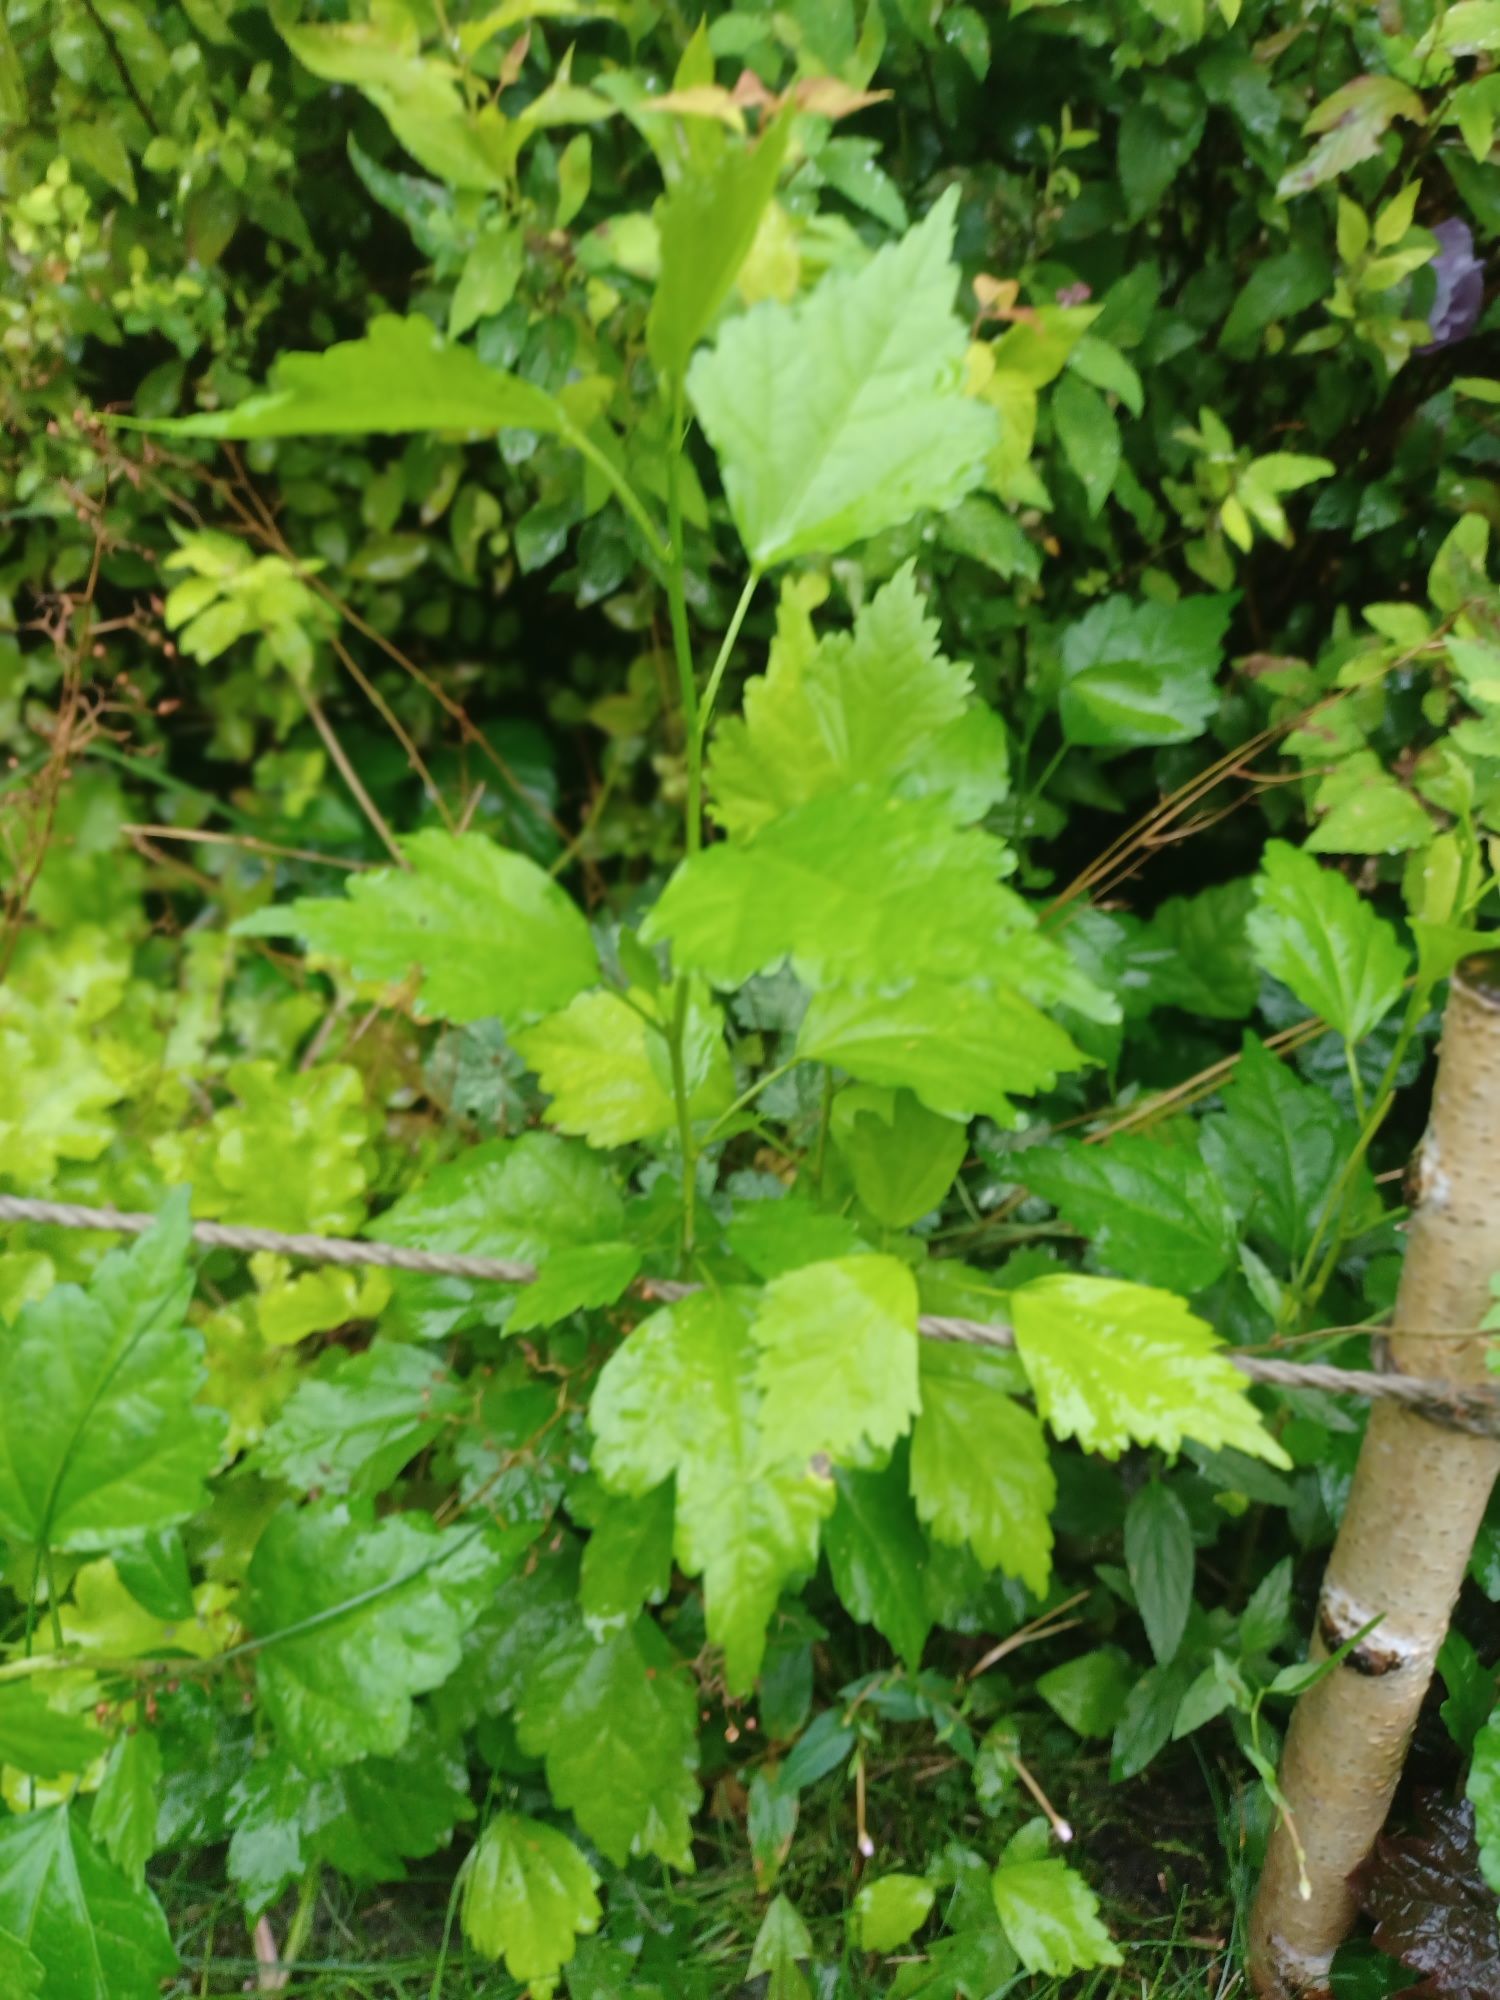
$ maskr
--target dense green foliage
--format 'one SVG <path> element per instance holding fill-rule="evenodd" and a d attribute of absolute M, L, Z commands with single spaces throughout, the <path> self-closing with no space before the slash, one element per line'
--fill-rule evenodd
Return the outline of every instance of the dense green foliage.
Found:
<path fill-rule="evenodd" d="M 1165 1942 L 1087 1838 L 1102 1786 L 1210 1787 L 1236 1885 L 1263 1843 L 1310 1592 L 1358 1450 L 1359 1410 L 1328 1395 L 1250 1392 L 1235 1346 L 1363 1362 L 1400 1270 L 1400 1186 L 1449 973 L 1492 923 L 1500 792 L 1500 608 L 1486 566 L 1500 499 L 1480 242 L 1500 219 L 1500 5 L 1172 0 L 715 7 L 701 25 L 649 0 L 373 0 L 295 10 L 228 0 L 17 0 L 0 31 L 2 467 L 0 1189 L 159 1212 L 139 1243 L 29 1225 L 0 1251 L 0 1986 L 57 2000 L 237 1989 L 194 1913 L 229 1885 L 263 1957 L 304 1955 L 323 1900 L 412 1876 L 433 1990 L 509 1993 L 983 1996 L 1125 1963 L 1139 1991 Z M 1479 1858 L 1500 1888 L 1500 1722 L 1491 1720 L 1500 1516 L 1444 1662 L 1447 1781 L 1470 1755 Z M 539 1280 L 517 1286 L 191 1250 L 188 1216 L 521 1260 Z M 1010 1345 L 937 1340 L 924 1315 L 1009 1328 Z M 1366 1945 L 1348 1976 L 1371 1994 L 1405 1978 Z"/>

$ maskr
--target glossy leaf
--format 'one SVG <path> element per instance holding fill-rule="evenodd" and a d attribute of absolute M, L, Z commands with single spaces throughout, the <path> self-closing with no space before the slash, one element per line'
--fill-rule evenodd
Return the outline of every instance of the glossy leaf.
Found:
<path fill-rule="evenodd" d="M 691 1869 L 690 1820 L 698 1802 L 697 1703 L 688 1667 L 676 1659 L 654 1622 L 644 1616 L 597 1641 L 579 1626 L 555 1639 L 527 1668 L 516 1720 L 523 1748 L 545 1759 L 549 1788 L 556 1803 L 572 1812 L 582 1830 L 616 1866 L 623 1866 L 631 1854 L 652 1855 L 678 1868 Z"/>
<path fill-rule="evenodd" d="M 244 1618 L 259 1643 L 256 1668 L 261 1704 L 290 1755 L 310 1771 L 335 1767 L 369 1754 L 390 1756 L 400 1750 L 411 1728 L 413 1696 L 440 1685 L 459 1664 L 462 1639 L 503 1573 L 497 1552 L 471 1529 L 438 1530 L 427 1516 L 410 1511 L 380 1518 L 344 1503 L 326 1502 L 274 1514 L 255 1548 L 247 1576 Z"/>
<path fill-rule="evenodd" d="M 225 1420 L 194 1402 L 203 1374 L 203 1339 L 184 1323 L 193 1283 L 186 1261 L 190 1232 L 186 1192 L 170 1197 L 155 1228 L 126 1251 L 113 1251 L 99 1264 L 88 1290 L 62 1285 L 22 1308 L 12 1328 L 0 1330 L 0 1532 L 24 1543 L 93 1551 L 192 1515 L 205 1501 L 203 1482 L 219 1461 Z"/>
<path fill-rule="evenodd" d="M 1193 1148 L 1126 1134 L 1103 1145 L 1066 1144 L 1027 1151 L 1017 1160 L 1017 1176 L 1051 1203 L 1088 1240 L 1097 1259 L 1121 1275 L 1191 1294 L 1207 1287 L 1227 1269 L 1235 1254 L 1236 1236 L 1233 1218 L 1220 1187 Z"/>
<path fill-rule="evenodd" d="M 919 1402 L 916 1286 L 907 1267 L 889 1256 L 867 1255 L 810 1265 L 777 1278 L 767 1287 L 750 1331 L 760 1354 L 756 1376 L 760 1392 L 760 1469 L 817 1457 L 857 1463 L 866 1451 L 884 1452 L 908 1429 Z"/>
<path fill-rule="evenodd" d="M 1013 1839 L 992 1877 L 992 1891 L 997 1914 L 1009 1940 L 1028 1972 L 1056 1977 L 1097 1966 L 1121 1964 L 1121 1955 L 1097 1914 L 1099 1903 L 1081 1876 L 1060 1860 L 1046 1854 L 1046 1822 L 1034 1822 Z"/>
<path fill-rule="evenodd" d="M 506 1970 L 540 2000 L 549 2000 L 556 1990 L 559 1971 L 573 1956 L 577 1935 L 593 1933 L 601 1917 L 596 1874 L 576 1845 L 562 1832 L 537 1820 L 512 1813 L 499 1813 L 488 1823 L 465 1868 L 461 1917 L 465 1937 L 486 1957 L 505 1960 Z"/>
<path fill-rule="evenodd" d="M 1216 1334 L 1175 1296 L 1143 1286 L 1077 1275 L 1042 1276 L 1018 1288 L 1011 1297 L 1017 1343 L 1045 1421 L 1061 1437 L 1076 1437 L 1085 1448 L 1114 1458 L 1132 1441 L 1175 1452 L 1188 1437 L 1214 1448 L 1227 1446 L 1283 1467 L 1290 1463 L 1248 1400 L 1248 1383 L 1223 1356 Z"/>
<path fill-rule="evenodd" d="M 177 1970 L 177 1960 L 160 1907 L 148 1888 L 134 1885 L 97 1850 L 72 1806 L 61 1805 L 0 1819 L 0 1933 L 7 1932 L 43 1965 L 43 2000 L 159 2000 L 161 1985 Z"/>
<path fill-rule="evenodd" d="M 1050 1517 L 1056 1490 L 1043 1431 L 1036 1418 L 1007 1391 L 992 1357 L 978 1349 L 926 1340 L 922 1345 L 920 1373 L 921 1408 L 913 1432 L 910 1466 L 911 1488 L 917 1511 L 938 1542 L 968 1546 L 987 1568 L 999 1568 L 1023 1581 L 1038 1597 L 1045 1591 L 1051 1566 L 1052 1533 Z"/>
<path fill-rule="evenodd" d="M 1248 932 L 1261 967 L 1288 986 L 1299 1001 L 1352 1043 L 1361 1040 L 1397 1002 L 1410 963 L 1394 931 L 1344 877 L 1281 841 L 1272 841 L 1266 849 Z"/>
<path fill-rule="evenodd" d="M 760 569 L 811 552 L 832 553 L 909 519 L 918 509 L 944 510 L 976 485 L 996 430 L 992 411 L 959 393 L 965 329 L 952 310 L 956 275 L 950 260 L 958 196 L 954 189 L 903 240 L 880 251 L 857 274 L 830 273 L 806 300 L 793 304 L 763 303 L 727 325 L 713 349 L 698 356 L 688 373 L 688 392 L 721 467 L 732 513 L 748 554 Z M 789 456 L 777 441 L 795 437 L 799 449 Z"/>
<path fill-rule="evenodd" d="M 1452 1803 L 1429 1795 L 1422 1800 L 1418 1827 L 1409 1834 L 1383 1833 L 1361 1883 L 1361 1901 L 1374 1922 L 1374 1939 L 1381 1950 L 1424 1978 L 1420 1991 L 1434 2000 L 1466 2000 L 1495 1991 L 1500 1980 L 1500 1926 L 1497 1922 L 1494 1891 L 1481 1874 L 1475 1839 L 1475 1812 L 1467 1801 Z"/>

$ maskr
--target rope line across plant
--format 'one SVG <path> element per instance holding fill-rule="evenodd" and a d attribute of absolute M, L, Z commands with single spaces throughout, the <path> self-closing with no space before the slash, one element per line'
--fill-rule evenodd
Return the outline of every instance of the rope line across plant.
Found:
<path fill-rule="evenodd" d="M 1264 1385 L 1353 1396 L 1368 1401 L 1392 1400 L 1436 1423 L 1482 1435 L 1500 1436 L 1500 1390 L 1401 1374 L 1393 1370 L 1358 1370 L 1325 1363 L 1303 1363 L 1235 1352 L 1224 1357 L 1249 1378 Z M 333 1266 L 386 1268 L 426 1275 L 523 1285 L 537 1282 L 538 1270 L 524 1262 L 349 1238 L 288 1232 L 194 1220 L 191 1235 L 206 1248 L 284 1255 Z M 157 1219 L 148 1212 L 0 1195 L 0 1222 L 143 1234 Z M 1009 1349 L 1015 1344 L 1012 1329 L 1003 1323 L 988 1323 L 959 1316 L 922 1314 L 917 1322 L 920 1335 L 937 1341 Z M 668 1303 L 703 1288 L 682 1281 L 642 1278 L 631 1289 L 646 1302 Z"/>

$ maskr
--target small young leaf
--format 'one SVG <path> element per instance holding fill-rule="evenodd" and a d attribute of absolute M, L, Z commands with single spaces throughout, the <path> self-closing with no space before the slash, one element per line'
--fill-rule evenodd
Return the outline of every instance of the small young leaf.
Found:
<path fill-rule="evenodd" d="M 685 1573 L 703 1576 L 709 1637 L 725 1651 L 726 1677 L 733 1691 L 751 1687 L 763 1657 L 766 1631 L 784 1585 L 816 1564 L 820 1525 L 834 1503 L 833 1482 L 810 1471 L 805 1458 L 763 1467 L 757 1347 L 749 1335 L 755 1295 L 729 1290 L 689 1297 L 646 1320 L 604 1365 L 590 1407 L 597 1471 L 608 1486 L 641 1497 L 675 1474 L 675 1554 Z"/>
<path fill-rule="evenodd" d="M 1359 1041 L 1382 1019 L 1399 998 L 1410 962 L 1392 927 L 1377 915 L 1348 880 L 1282 841 L 1271 841 L 1266 849 L 1249 929 L 1252 945 L 1263 968 L 1289 987 L 1298 1000 L 1351 1043 Z"/>
<path fill-rule="evenodd" d="M 735 836 L 748 835 L 789 809 L 851 784 L 884 779 L 907 769 L 943 728 L 964 714 L 972 682 L 968 667 L 947 660 L 938 647 L 938 628 L 917 588 L 913 564 L 905 564 L 856 614 L 851 632 L 816 636 L 796 585 L 784 589 L 767 672 L 745 684 L 742 718 L 727 717 L 717 729 L 710 777 L 717 819 Z"/>
<path fill-rule="evenodd" d="M 577 1935 L 595 1932 L 602 1913 L 597 1894 L 598 1878 L 581 1851 L 562 1832 L 539 1821 L 512 1813 L 499 1813 L 488 1823 L 465 1867 L 461 1916 L 464 1935 L 476 1949 L 491 1959 L 504 1958 L 508 1972 L 540 2000 L 552 2000 L 561 1968 L 573 1957 Z"/>
<path fill-rule="evenodd" d="M 1011 1843 L 991 1879 L 994 1906 L 1008 1939 L 1029 1972 L 1056 1977 L 1097 1966 L 1121 1964 L 1121 1955 L 1098 1916 L 1098 1901 L 1082 1878 L 1059 1859 L 1035 1857 L 1025 1828 Z"/>
<path fill-rule="evenodd" d="M 858 1942 L 864 1951 L 890 1953 L 908 1942 L 925 1921 L 934 1904 L 936 1892 L 932 1884 L 922 1877 L 900 1873 L 879 1877 L 862 1885 L 854 1901 L 854 1922 Z"/>
<path fill-rule="evenodd" d="M 1163 1665 L 1177 1654 L 1192 1604 L 1194 1576 L 1194 1543 L 1187 1514 L 1176 1494 L 1161 1481 L 1152 1481 L 1133 1497 L 1125 1518 L 1125 1546 L 1127 1569 L 1154 1657 Z"/>

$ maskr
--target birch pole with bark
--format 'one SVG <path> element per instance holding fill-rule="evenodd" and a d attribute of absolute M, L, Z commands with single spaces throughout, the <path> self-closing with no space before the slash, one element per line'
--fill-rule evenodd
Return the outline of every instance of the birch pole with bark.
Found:
<path fill-rule="evenodd" d="M 1322 1585 L 1312 1657 L 1334 1653 L 1373 1620 L 1379 1621 L 1334 1670 L 1305 1693 L 1293 1714 L 1279 1781 L 1288 1810 L 1273 1833 L 1251 1920 L 1251 1983 L 1262 2000 L 1313 2000 L 1328 1994 L 1331 1958 L 1353 1923 L 1359 1900 L 1351 1879 L 1370 1852 L 1385 1819 L 1500 1462 L 1500 1440 L 1467 1431 L 1443 1411 L 1422 1412 L 1388 1401 L 1372 1412 L 1344 1517 Z M 1487 1339 L 1475 1332 L 1492 1304 L 1490 1278 L 1500 1271 L 1500 953 L 1465 962 L 1451 983 L 1430 1122 L 1414 1163 L 1407 1248 L 1389 1345 L 1389 1366 L 1408 1374 L 1485 1382 Z"/>

